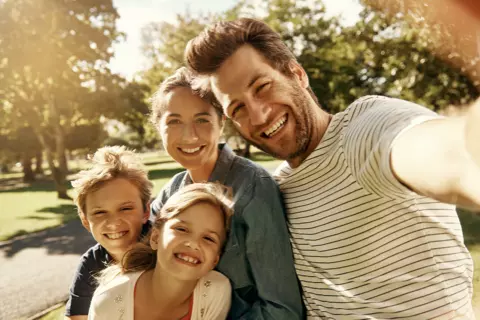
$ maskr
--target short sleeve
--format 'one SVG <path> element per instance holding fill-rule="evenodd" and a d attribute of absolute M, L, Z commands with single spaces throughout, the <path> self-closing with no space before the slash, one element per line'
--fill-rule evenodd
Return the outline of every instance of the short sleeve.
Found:
<path fill-rule="evenodd" d="M 356 101 L 346 110 L 349 121 L 345 131 L 344 146 L 345 158 L 352 173 L 359 184 L 370 192 L 383 196 L 402 198 L 411 194 L 410 190 L 396 179 L 391 168 L 390 157 L 391 151 L 395 141 L 401 134 L 414 126 L 429 120 L 441 118 L 437 114 L 426 108 L 404 100 L 374 96 L 370 96 Z"/>
<path fill-rule="evenodd" d="M 93 294 L 95 290 L 95 285 L 92 281 L 93 279 L 91 275 L 92 270 L 90 268 L 89 260 L 90 260 L 88 255 L 84 255 L 81 259 L 74 276 L 70 290 L 69 298 L 66 305 L 65 315 L 68 316 L 84 315 L 88 315 L 90 304 Z"/>

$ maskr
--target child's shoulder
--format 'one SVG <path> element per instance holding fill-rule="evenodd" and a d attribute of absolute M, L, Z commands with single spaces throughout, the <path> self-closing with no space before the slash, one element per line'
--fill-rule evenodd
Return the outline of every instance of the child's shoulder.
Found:
<path fill-rule="evenodd" d="M 125 273 L 125 274 L 119 272 L 119 271 L 115 273 L 115 270 L 111 270 L 113 271 L 108 274 L 104 275 L 104 276 L 95 293 L 95 295 L 100 295 L 109 293 L 113 294 L 118 291 L 119 292 L 128 291 L 129 287 L 134 287 L 137 280 L 142 273 L 142 272 Z"/>
<path fill-rule="evenodd" d="M 231 291 L 231 287 L 230 282 L 228 278 L 222 274 L 214 270 L 212 270 L 203 277 L 199 279 L 197 286 L 202 293 L 212 292 L 216 294 L 227 291 Z"/>

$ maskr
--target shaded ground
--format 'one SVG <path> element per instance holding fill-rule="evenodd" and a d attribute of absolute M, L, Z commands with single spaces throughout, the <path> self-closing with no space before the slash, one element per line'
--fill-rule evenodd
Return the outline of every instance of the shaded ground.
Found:
<path fill-rule="evenodd" d="M 24 236 L 11 241 L 0 242 L 0 319 L 24 319 L 66 299 L 68 295 L 69 286 L 80 257 L 94 242 L 93 238 L 81 225 L 78 219 L 57 228 L 51 229 L 30 235 Z"/>

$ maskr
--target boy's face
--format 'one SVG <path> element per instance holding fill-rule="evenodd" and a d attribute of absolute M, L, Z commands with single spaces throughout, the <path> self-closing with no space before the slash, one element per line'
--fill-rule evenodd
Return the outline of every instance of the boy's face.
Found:
<path fill-rule="evenodd" d="M 99 189 L 86 195 L 86 207 L 85 217 L 82 221 L 83 225 L 91 232 L 96 241 L 102 245 L 116 261 L 120 260 L 125 252 L 130 249 L 131 245 L 137 242 L 141 233 L 143 224 L 148 220 L 149 214 L 148 208 L 144 211 L 139 190 L 136 186 L 127 180 L 122 178 L 117 178 L 106 183 Z"/>

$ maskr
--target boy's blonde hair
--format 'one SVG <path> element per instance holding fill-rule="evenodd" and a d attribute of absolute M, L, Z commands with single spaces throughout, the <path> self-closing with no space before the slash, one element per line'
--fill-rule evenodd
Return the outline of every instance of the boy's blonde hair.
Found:
<path fill-rule="evenodd" d="M 79 172 L 76 180 L 72 181 L 72 185 L 75 190 L 75 196 L 74 201 L 77 207 L 78 213 L 83 223 L 86 219 L 86 199 L 87 195 L 99 189 L 106 183 L 115 179 L 120 178 L 127 180 L 138 188 L 140 195 L 144 211 L 146 211 L 151 197 L 153 185 L 148 179 L 148 175 L 141 160 L 133 150 L 129 150 L 123 146 L 106 146 L 97 150 L 94 155 L 89 157 L 92 166 L 88 169 Z"/>

